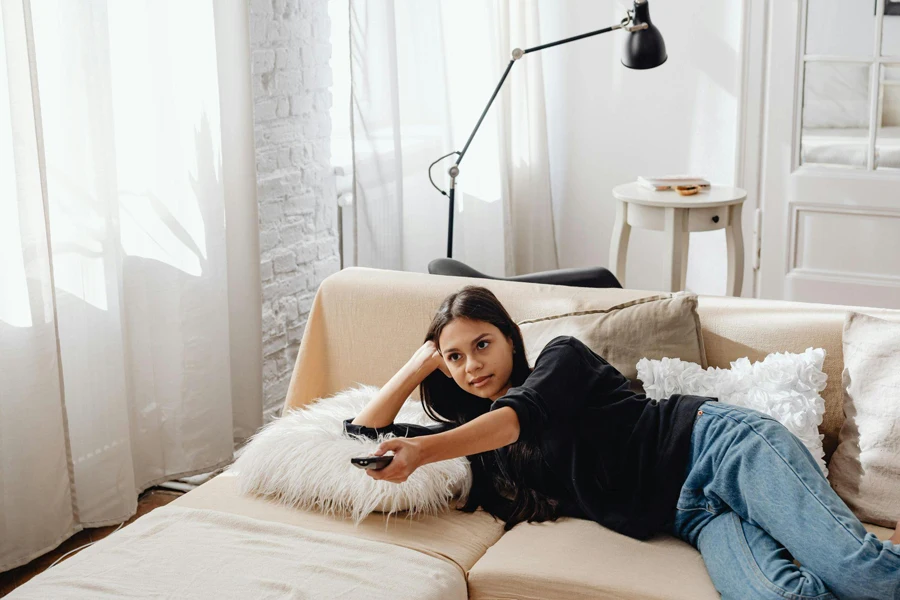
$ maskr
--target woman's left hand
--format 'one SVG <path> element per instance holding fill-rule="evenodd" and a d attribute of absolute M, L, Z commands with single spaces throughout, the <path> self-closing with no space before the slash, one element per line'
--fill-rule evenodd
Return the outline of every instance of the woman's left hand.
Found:
<path fill-rule="evenodd" d="M 382 442 L 373 455 L 380 456 L 389 451 L 393 451 L 394 457 L 390 464 L 382 469 L 364 471 L 373 479 L 389 481 L 395 483 L 402 483 L 419 467 L 423 465 L 423 454 L 422 441 L 415 438 L 399 437 Z"/>

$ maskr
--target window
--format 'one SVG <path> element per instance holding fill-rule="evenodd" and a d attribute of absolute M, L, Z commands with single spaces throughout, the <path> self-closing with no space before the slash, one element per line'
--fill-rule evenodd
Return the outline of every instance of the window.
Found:
<path fill-rule="evenodd" d="M 807 0 L 804 7 L 805 15 L 800 146 L 800 164 L 863 170 L 900 169 L 900 0 L 878 0 L 874 3 L 842 0 Z"/>

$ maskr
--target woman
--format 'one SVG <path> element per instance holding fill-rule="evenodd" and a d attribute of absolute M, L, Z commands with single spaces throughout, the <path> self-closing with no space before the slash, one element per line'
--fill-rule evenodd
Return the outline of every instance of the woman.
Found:
<path fill-rule="evenodd" d="M 484 287 L 469 286 L 447 297 L 434 317 L 421 348 L 354 420 L 345 420 L 346 432 L 372 437 L 389 432 L 401 437 L 383 441 L 374 454 L 395 453 L 388 468 L 366 472 L 371 478 L 400 483 L 423 464 L 466 455 L 473 468 L 473 487 L 463 511 L 484 510 L 505 520 L 506 531 L 519 522 L 555 520 L 561 516 L 589 519 L 618 532 L 642 540 L 664 531 L 687 541 L 701 552 L 714 585 L 724 598 L 871 598 L 900 600 L 900 522 L 891 540 L 883 542 L 867 531 L 831 488 L 806 448 L 779 422 L 755 410 L 720 404 L 712 398 L 676 394 L 660 403 L 630 391 L 628 379 L 576 338 L 560 336 L 549 342 L 529 369 L 520 330 L 494 295 Z M 440 424 L 432 427 L 391 423 L 417 384 L 427 413 Z"/>

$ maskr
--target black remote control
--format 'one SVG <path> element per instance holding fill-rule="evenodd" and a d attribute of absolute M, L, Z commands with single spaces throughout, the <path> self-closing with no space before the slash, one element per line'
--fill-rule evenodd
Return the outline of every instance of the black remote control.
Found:
<path fill-rule="evenodd" d="M 356 466 L 363 469 L 379 470 L 384 468 L 393 460 L 393 455 L 384 455 L 380 456 L 368 456 L 351 458 L 351 463 Z"/>

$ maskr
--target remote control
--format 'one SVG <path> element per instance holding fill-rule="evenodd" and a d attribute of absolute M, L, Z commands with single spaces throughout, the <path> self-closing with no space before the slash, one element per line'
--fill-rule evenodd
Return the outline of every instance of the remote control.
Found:
<path fill-rule="evenodd" d="M 380 456 L 368 456 L 351 458 L 351 463 L 356 466 L 363 469 L 379 470 L 384 468 L 393 460 L 393 455 L 384 455 Z"/>

